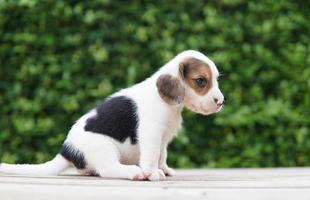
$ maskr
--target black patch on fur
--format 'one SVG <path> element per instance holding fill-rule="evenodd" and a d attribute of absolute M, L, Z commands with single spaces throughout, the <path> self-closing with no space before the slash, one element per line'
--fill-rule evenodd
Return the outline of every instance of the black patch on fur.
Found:
<path fill-rule="evenodd" d="M 100 106 L 97 107 L 97 115 L 94 116 L 88 119 L 84 128 L 86 132 L 88 131 L 109 136 L 123 143 L 129 136 L 132 144 L 137 144 L 137 136 L 136 134 L 138 125 L 137 108 L 135 102 L 131 99 L 127 97 L 122 96 L 115 97 L 109 98 L 103 102 Z"/>
<path fill-rule="evenodd" d="M 60 153 L 64 158 L 73 163 L 76 168 L 79 169 L 84 169 L 86 165 L 85 159 L 83 153 L 73 146 L 69 144 L 63 144 L 62 148 L 60 152 Z"/>

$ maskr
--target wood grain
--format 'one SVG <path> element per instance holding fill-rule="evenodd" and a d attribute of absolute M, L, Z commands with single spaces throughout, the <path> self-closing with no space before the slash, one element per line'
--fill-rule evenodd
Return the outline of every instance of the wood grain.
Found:
<path fill-rule="evenodd" d="M 108 199 L 121 200 L 158 199 L 162 200 L 169 199 L 213 199 L 218 200 L 225 199 L 248 200 L 252 199 L 256 200 L 266 199 L 274 200 L 278 199 L 285 200 L 310 200 L 310 168 L 273 168 L 269 169 L 201 169 L 177 170 L 176 176 L 170 177 L 165 181 L 157 182 L 139 181 L 135 182 L 133 181 L 80 176 L 74 171 L 70 170 L 59 176 L 40 177 L 0 174 L 0 200 L 31 200 L 42 199 L 46 200 L 55 199 L 73 199 L 77 200 L 82 199 Z"/>

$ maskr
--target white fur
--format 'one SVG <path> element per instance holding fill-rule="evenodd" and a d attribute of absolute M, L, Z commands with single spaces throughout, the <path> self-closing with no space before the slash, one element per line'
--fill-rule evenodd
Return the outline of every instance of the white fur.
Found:
<path fill-rule="evenodd" d="M 1 163 L 0 170 L 0 172 L 10 173 L 17 174 L 24 174 L 43 175 L 56 175 L 60 172 L 67 168 L 69 164 L 69 162 L 61 156 L 60 155 L 56 155 L 56 157 L 50 161 L 46 162 L 42 164 L 32 165 L 34 164 L 11 164 Z"/>
<path fill-rule="evenodd" d="M 128 138 L 123 144 L 110 137 L 99 134 L 94 134 L 83 130 L 87 119 L 96 114 L 96 110 L 93 110 L 81 117 L 72 127 L 65 141 L 73 145 L 83 153 L 87 164 L 86 169 L 80 172 L 87 174 L 91 172 L 95 172 L 103 177 L 124 178 L 136 180 L 140 180 L 146 178 L 150 180 L 163 180 L 166 174 L 173 175 L 173 170 L 166 164 L 167 154 L 167 147 L 181 126 L 182 120 L 181 112 L 184 106 L 195 112 L 203 114 L 209 114 L 217 112 L 221 109 L 216 106 L 213 99 L 216 98 L 223 102 L 224 98 L 218 87 L 217 78 L 219 74 L 215 64 L 207 57 L 201 53 L 193 50 L 188 50 L 179 54 L 146 80 L 133 86 L 115 93 L 111 96 L 126 96 L 131 98 L 136 102 L 138 111 L 139 123 L 137 131 L 138 141 L 138 145 L 132 145 Z M 164 74 L 168 74 L 173 76 L 179 78 L 179 64 L 187 58 L 196 58 L 205 62 L 210 66 L 212 75 L 212 87 L 206 95 L 202 96 L 197 95 L 193 90 L 183 83 L 185 88 L 185 95 L 184 102 L 178 105 L 169 105 L 160 97 L 156 83 L 159 76 Z M 40 165 L 13 165 L 1 164 L 0 171 L 10 173 L 33 174 L 57 174 L 70 164 L 58 154 L 54 160 Z"/>

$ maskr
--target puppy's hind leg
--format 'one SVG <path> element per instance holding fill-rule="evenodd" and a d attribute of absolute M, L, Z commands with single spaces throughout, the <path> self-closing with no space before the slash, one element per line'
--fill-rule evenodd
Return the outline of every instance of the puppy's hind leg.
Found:
<path fill-rule="evenodd" d="M 97 148 L 96 150 L 96 154 L 92 154 L 89 158 L 88 162 L 92 169 L 94 169 L 95 173 L 99 175 L 100 177 L 109 178 L 117 178 L 133 180 L 144 180 L 144 176 L 143 172 L 141 168 L 135 165 L 124 165 L 120 163 L 120 155 L 119 151 L 115 145 L 111 143 L 104 146 L 109 148 Z"/>
<path fill-rule="evenodd" d="M 133 180 L 137 181 L 140 180 L 144 180 L 144 176 L 143 172 L 141 168 L 135 165 L 125 165 L 115 162 L 117 163 L 110 164 L 110 166 L 107 166 L 99 167 L 95 170 L 98 172 L 99 176 L 107 178 L 117 178 Z"/>

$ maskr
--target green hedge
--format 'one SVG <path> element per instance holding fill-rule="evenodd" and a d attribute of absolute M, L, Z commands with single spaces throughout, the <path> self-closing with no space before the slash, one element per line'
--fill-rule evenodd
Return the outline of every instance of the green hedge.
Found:
<path fill-rule="evenodd" d="M 43 162 L 53 157 L 58 151 L 70 127 L 77 118 L 96 105 L 106 96 L 119 89 L 143 80 L 180 51 L 187 49 L 195 49 L 206 53 L 217 65 L 220 71 L 225 74 L 220 81 L 220 85 L 228 100 L 227 104 L 221 113 L 211 116 L 202 116 L 184 111 L 184 127 L 176 140 L 170 146 L 169 161 L 173 167 L 249 167 L 298 166 L 310 165 L 310 88 L 309 3 L 302 1 L 279 0 L 275 1 L 218 0 L 208 1 L 197 0 L 153 1 L 93 0 L 89 1 L 59 0 L 0 0 L 0 156 L 3 162 Z"/>

